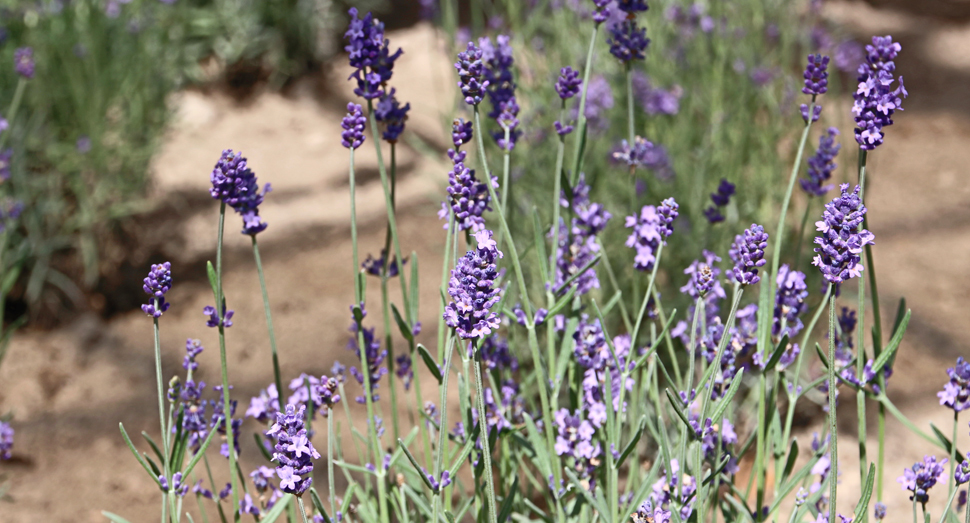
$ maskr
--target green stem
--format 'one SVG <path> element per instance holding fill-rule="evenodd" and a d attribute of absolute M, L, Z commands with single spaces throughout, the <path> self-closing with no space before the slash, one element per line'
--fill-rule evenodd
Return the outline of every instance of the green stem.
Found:
<path fill-rule="evenodd" d="M 856 369 L 857 379 L 861 382 L 863 375 L 863 369 L 866 361 L 865 340 L 866 331 L 863 327 L 865 319 L 865 278 L 858 278 L 858 317 L 861 325 L 857 328 L 857 358 Z M 866 443 L 866 436 L 865 391 L 859 390 L 857 394 L 859 461 L 861 484 L 865 485 L 868 466 Z M 863 201 L 866 181 L 866 164 L 867 154 L 865 150 L 860 149 L 858 170 L 860 193 L 860 201 Z M 858 228 L 862 230 L 862 223 Z"/>
<path fill-rule="evenodd" d="M 951 443 L 949 479 L 953 480 L 949 482 L 949 487 L 951 502 L 956 490 L 955 477 L 954 473 L 956 464 L 957 450 L 958 425 L 959 411 L 954 410 L 954 418 Z M 948 501 L 947 509 L 948 511 L 950 503 Z M 941 519 L 941 523 L 945 520 Z"/>
<path fill-rule="evenodd" d="M 351 148 L 350 151 L 349 176 L 350 207 L 351 219 L 352 261 L 352 272 L 355 276 L 355 301 L 358 305 L 362 299 L 356 280 L 360 268 L 358 246 L 358 240 L 356 219 L 355 176 L 355 149 Z"/>
<path fill-rule="evenodd" d="M 306 512 L 303 500 L 302 501 L 302 496 L 298 496 L 297 498 L 299 506 L 299 511 L 302 518 L 303 523 L 309 523 L 306 514 Z"/>
<path fill-rule="evenodd" d="M 957 493 L 958 489 L 951 489 L 950 493 L 943 512 L 939 521 L 939 523 L 945 523 L 947 517 L 951 508 L 953 500 Z M 952 471 L 951 476 L 952 478 Z M 952 461 L 951 464 L 952 467 Z"/>
<path fill-rule="evenodd" d="M 449 342 L 446 350 L 444 367 L 442 371 L 442 381 L 440 389 L 439 408 L 439 426 L 437 447 L 435 451 L 433 472 L 435 479 L 440 479 L 442 464 L 442 458 L 447 441 L 447 431 L 446 427 L 447 419 L 447 394 L 449 377 L 451 370 L 451 360 L 455 343 L 454 337 Z M 433 522 L 437 523 L 439 520 L 439 513 L 443 495 L 445 489 L 441 489 L 432 500 Z"/>
<path fill-rule="evenodd" d="M 836 298 L 834 294 L 834 284 L 830 284 L 829 322 L 828 389 L 829 422 L 830 438 L 830 477 L 829 522 L 836 521 L 837 482 L 836 478 L 838 466 L 837 439 L 838 435 L 837 418 L 836 389 L 838 385 L 836 380 L 835 347 Z"/>
<path fill-rule="evenodd" d="M 331 515 L 332 521 L 336 521 L 337 513 L 338 509 L 336 503 L 334 480 L 333 447 L 333 441 L 335 436 L 333 424 L 333 411 L 332 407 L 328 407 L 327 412 L 328 446 L 328 454 L 327 458 L 328 472 L 328 480 L 329 500 L 331 511 Z"/>
<path fill-rule="evenodd" d="M 21 77 L 18 81 L 14 96 L 7 112 L 7 120 L 13 125 L 16 115 L 21 104 L 27 81 L 25 78 Z M 0 133 L 0 147 L 3 147 L 6 143 L 7 136 L 11 133 L 7 132 L 5 133 Z"/>
<path fill-rule="evenodd" d="M 383 258 L 383 264 L 380 277 L 381 283 L 383 319 L 388 355 L 386 359 L 388 368 L 388 386 L 391 398 L 393 435 L 395 442 L 400 436 L 400 429 L 397 393 L 395 382 L 396 375 L 394 368 L 396 364 L 394 353 L 389 306 L 388 283 L 391 258 L 389 251 L 391 239 L 390 226 L 386 231 L 384 248 L 381 254 Z M 396 210 L 396 143 L 390 142 L 391 161 L 390 166 L 391 207 Z M 403 273 L 403 260 L 398 259 L 398 273 Z"/>
<path fill-rule="evenodd" d="M 592 69 L 593 56 L 599 24 L 595 24 L 592 33 L 584 66 L 584 75 L 576 126 L 577 138 L 573 161 L 573 169 L 570 175 L 570 181 L 571 185 L 575 186 L 581 166 L 582 155 L 581 153 L 583 138 L 586 132 L 586 120 L 585 111 L 590 74 Z"/>
<path fill-rule="evenodd" d="M 264 309 L 271 348 L 275 383 L 278 392 L 283 391 L 281 380 L 281 375 L 275 333 L 271 313 L 265 278 L 257 241 L 257 235 L 251 235 L 254 257 L 260 282 Z"/>
<path fill-rule="evenodd" d="M 486 500 L 489 513 L 489 517 L 488 521 L 491 523 L 497 523 L 497 513 L 495 497 L 495 488 L 492 468 L 491 455 L 487 425 L 487 421 L 485 416 L 484 387 L 484 381 L 482 375 L 480 359 L 480 355 L 477 354 L 474 359 L 474 370 L 476 375 L 477 387 L 477 394 L 479 413 L 480 437 L 482 444 L 482 453 L 484 460 L 484 472 L 486 480 Z"/>
<path fill-rule="evenodd" d="M 628 128 L 628 134 L 629 146 L 633 149 L 635 140 L 635 125 L 634 102 L 634 94 L 632 84 L 632 68 L 628 62 L 625 68 L 625 76 L 627 92 L 627 106 Z"/>

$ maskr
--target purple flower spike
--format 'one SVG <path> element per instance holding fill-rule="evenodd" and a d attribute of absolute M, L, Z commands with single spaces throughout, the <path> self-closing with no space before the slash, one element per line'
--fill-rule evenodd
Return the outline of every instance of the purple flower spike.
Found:
<path fill-rule="evenodd" d="M 595 428 L 589 421 L 583 418 L 582 411 L 571 412 L 566 409 L 559 409 L 554 415 L 557 434 L 554 450 L 558 456 L 572 458 L 581 478 L 588 478 L 593 474 L 602 454 L 602 449 L 598 441 L 594 438 Z"/>
<path fill-rule="evenodd" d="M 708 292 L 712 289 L 714 282 L 712 268 L 708 265 L 701 265 L 696 274 L 695 285 L 695 292 L 702 298 L 706 296 Z"/>
<path fill-rule="evenodd" d="M 571 227 L 567 228 L 566 221 L 561 218 L 555 261 L 556 271 L 554 285 L 554 290 L 559 293 L 564 293 L 567 289 L 563 287 L 565 281 L 575 275 L 592 260 L 600 250 L 600 246 L 596 239 L 598 235 L 605 227 L 612 216 L 601 204 L 589 202 L 589 187 L 586 183 L 584 175 L 580 174 L 579 180 L 573 192 L 572 202 L 567 201 L 563 192 L 560 203 L 565 207 L 572 208 L 574 216 L 571 223 Z M 591 267 L 574 280 L 577 295 L 582 295 L 600 286 L 595 267 Z M 548 235 L 553 237 L 553 230 Z"/>
<path fill-rule="evenodd" d="M 377 393 L 380 379 L 388 373 L 387 366 L 382 366 L 388 354 L 386 349 L 382 350 L 380 340 L 374 335 L 374 329 L 362 328 L 355 320 L 349 329 L 352 335 L 348 343 L 348 349 L 354 351 L 362 365 L 366 366 L 370 386 L 370 390 L 365 392 L 373 402 L 379 401 L 380 397 Z M 350 369 L 351 374 L 363 388 L 365 384 L 364 374 L 353 365 Z M 361 329 L 364 347 L 363 354 L 360 347 L 357 333 L 359 328 Z M 355 397 L 355 401 L 360 404 L 366 404 L 368 398 L 364 395 Z M 361 304 L 362 314 L 366 316 L 366 312 Z"/>
<path fill-rule="evenodd" d="M 376 99 L 383 95 L 383 86 L 391 79 L 394 63 L 402 53 L 401 48 L 391 55 L 384 33 L 384 24 L 373 17 L 371 13 L 367 13 L 363 19 L 358 19 L 358 11 L 355 7 L 348 10 L 351 17 L 350 23 L 345 35 L 348 45 L 344 48 L 348 52 L 350 65 L 356 69 L 349 77 L 356 80 L 358 85 L 354 91 L 357 95 L 369 100 Z"/>
<path fill-rule="evenodd" d="M 759 283 L 758 268 L 766 264 L 764 257 L 764 251 L 767 245 L 768 235 L 760 225 L 752 224 L 751 228 L 745 230 L 740 242 L 735 244 L 738 251 L 736 263 L 733 272 L 735 280 L 744 286 Z"/>
<path fill-rule="evenodd" d="M 786 263 L 779 268 L 777 279 L 777 291 L 773 319 L 772 334 L 775 339 L 779 339 L 787 334 L 791 340 L 802 330 L 803 325 L 799 317 L 808 310 L 808 306 L 804 302 L 808 295 L 807 286 L 805 282 L 806 275 L 799 271 L 791 270 Z"/>
<path fill-rule="evenodd" d="M 382 134 L 383 139 L 389 143 L 396 143 L 400 134 L 404 131 L 407 114 L 410 109 L 409 102 L 402 107 L 395 96 L 396 90 L 392 87 L 390 91 L 386 91 L 380 98 L 376 106 L 374 112 L 376 121 L 381 124 L 384 130 Z"/>
<path fill-rule="evenodd" d="M 924 504 L 929 500 L 928 491 L 931 488 L 940 480 L 945 480 L 945 471 L 943 465 L 949 460 L 945 459 L 938 462 L 935 456 L 925 456 L 922 462 L 918 462 L 908 469 L 904 470 L 904 475 L 899 477 L 897 480 L 901 485 L 903 489 L 911 491 L 913 494 L 910 499 Z"/>
<path fill-rule="evenodd" d="M 955 367 L 946 369 L 950 379 L 945 385 L 943 390 L 937 393 L 940 400 L 940 405 L 950 408 L 957 412 L 970 409 L 970 362 L 966 361 L 963 357 L 958 357 Z"/>
<path fill-rule="evenodd" d="M 827 92 L 828 73 L 827 68 L 830 60 L 828 56 L 823 56 L 818 53 L 813 55 L 808 55 L 808 62 L 804 74 L 804 85 L 802 92 L 814 97 L 823 94 Z"/>
<path fill-rule="evenodd" d="M 669 510 L 664 510 L 660 504 L 654 505 L 651 500 L 646 500 L 640 505 L 635 513 L 631 515 L 634 523 L 671 523 L 672 514 Z"/>
<path fill-rule="evenodd" d="M 887 507 L 884 503 L 880 502 L 876 502 L 874 506 L 874 520 L 880 521 L 886 517 Z"/>
<path fill-rule="evenodd" d="M 485 66 L 482 60 L 483 51 L 472 42 L 468 42 L 466 51 L 458 53 L 458 61 L 454 64 L 459 76 L 458 84 L 464 97 L 466 104 L 475 106 L 482 102 L 489 83 L 485 78 Z"/>
<path fill-rule="evenodd" d="M 642 208 L 639 216 L 626 216 L 625 227 L 634 229 L 626 241 L 626 246 L 636 249 L 634 264 L 636 269 L 644 271 L 651 270 L 656 260 L 655 254 L 660 245 L 672 232 L 672 222 L 678 215 L 678 206 L 673 198 L 669 198 L 657 207 L 647 205 Z"/>
<path fill-rule="evenodd" d="M 219 327 L 221 325 L 226 328 L 232 327 L 233 323 L 231 320 L 234 314 L 234 310 L 226 310 L 224 305 L 223 308 L 223 317 L 220 319 L 219 315 L 215 307 L 211 306 L 205 306 L 203 309 L 203 314 L 209 317 L 206 323 L 207 326 L 211 328 Z"/>
<path fill-rule="evenodd" d="M 172 284 L 171 262 L 165 262 L 161 264 L 153 264 L 148 276 L 144 279 L 143 288 L 144 292 L 150 296 L 150 302 L 141 306 L 142 310 L 148 315 L 157 318 L 161 317 L 164 312 L 168 310 L 170 303 L 166 302 L 165 295 L 170 289 Z"/>
<path fill-rule="evenodd" d="M 0 420 L 0 460 L 7 460 L 11 459 L 11 452 L 14 442 L 14 430 L 9 423 Z"/>
<path fill-rule="evenodd" d="M 610 11 L 609 6 L 612 0 L 592 0 L 595 8 L 593 15 L 594 22 L 598 25 L 607 20 L 610 16 Z"/>
<path fill-rule="evenodd" d="M 212 187 L 209 192 L 212 197 L 221 201 L 235 210 L 243 219 L 243 234 L 254 235 L 265 230 L 268 224 L 261 220 L 258 209 L 265 197 L 273 188 L 267 183 L 260 193 L 256 175 L 248 166 L 246 158 L 240 153 L 227 148 L 222 154 L 210 176 Z"/>
<path fill-rule="evenodd" d="M 626 13 L 628 17 L 634 15 L 638 12 L 643 12 L 648 10 L 648 6 L 646 0 L 616 0 L 616 7 L 620 10 Z"/>
<path fill-rule="evenodd" d="M 965 459 L 959 464 L 955 467 L 954 478 L 957 486 L 965 483 L 970 482 L 970 454 L 968 454 L 967 459 Z"/>
<path fill-rule="evenodd" d="M 895 111 L 901 110 L 902 99 L 908 95 L 903 84 L 903 78 L 899 76 L 897 88 L 893 89 L 895 65 L 894 60 L 901 49 L 900 44 L 892 41 L 891 35 L 884 37 L 873 37 L 871 45 L 866 45 L 866 61 L 858 66 L 858 88 L 853 96 L 855 101 L 852 110 L 856 121 L 855 137 L 862 150 L 873 150 L 884 142 L 883 128 L 893 124 L 892 117 Z"/>
<path fill-rule="evenodd" d="M 453 143 L 456 151 L 460 149 L 461 145 L 468 143 L 473 137 L 473 123 L 470 121 L 465 122 L 462 118 L 458 118 L 453 121 L 452 134 Z"/>
<path fill-rule="evenodd" d="M 716 192 L 712 193 L 710 197 L 713 203 L 713 205 L 705 210 L 704 214 L 710 223 L 718 223 L 725 219 L 720 210 L 729 204 L 730 198 L 735 192 L 735 185 L 723 178 L 718 187 Z"/>
<path fill-rule="evenodd" d="M 830 180 L 837 165 L 834 161 L 840 151 L 841 145 L 835 141 L 839 133 L 838 128 L 830 127 L 824 135 L 820 136 L 818 149 L 814 155 L 808 159 L 808 178 L 799 180 L 803 190 L 810 196 L 824 196 L 834 185 L 824 183 Z"/>
<path fill-rule="evenodd" d="M 830 283 L 837 284 L 861 275 L 863 268 L 861 261 L 861 254 L 865 246 L 874 243 L 874 235 L 868 230 L 858 230 L 867 211 L 859 195 L 860 189 L 858 185 L 852 193 L 848 192 L 849 184 L 841 184 L 842 194 L 826 205 L 822 220 L 816 222 L 817 230 L 823 234 L 814 239 L 816 255 L 813 260 L 813 264 L 820 269 L 825 280 Z"/>
<path fill-rule="evenodd" d="M 484 229 L 475 233 L 477 248 L 469 251 L 457 262 L 456 267 L 451 273 L 448 292 L 453 301 L 447 305 L 443 316 L 447 325 L 455 329 L 460 338 L 473 340 L 486 337 L 495 329 L 499 327 L 500 321 L 496 313 L 489 311 L 499 300 L 499 289 L 493 287 L 494 281 L 498 276 L 496 260 L 503 257 L 503 253 L 496 248 L 496 242 L 492 238 L 492 232 Z"/>
<path fill-rule="evenodd" d="M 635 19 L 628 19 L 610 28 L 610 37 L 608 40 L 610 47 L 610 53 L 627 66 L 634 60 L 643 60 L 645 57 L 644 53 L 650 42 L 646 35 L 646 29 L 639 26 Z"/>
<path fill-rule="evenodd" d="M 35 72 L 35 65 L 32 48 L 28 47 L 23 47 L 15 50 L 14 55 L 15 72 L 24 78 L 29 79 L 33 79 Z"/>
<path fill-rule="evenodd" d="M 466 167 L 464 163 L 466 152 L 449 150 L 448 154 L 453 163 L 453 169 L 449 173 L 448 199 L 442 203 L 442 207 L 438 214 L 439 218 L 447 220 L 451 211 L 454 213 L 456 226 L 461 230 L 479 231 L 484 228 L 484 220 L 483 215 L 487 210 L 491 210 L 489 205 L 491 200 L 487 186 L 476 178 L 474 170 Z M 498 188 L 497 180 L 494 176 L 491 182 L 494 188 Z M 443 228 L 449 228 L 447 222 Z"/>
<path fill-rule="evenodd" d="M 566 100 L 571 99 L 579 93 L 582 82 L 579 72 L 568 66 L 561 68 L 559 76 L 555 85 L 555 89 L 561 99 Z"/>
<path fill-rule="evenodd" d="M 352 149 L 358 148 L 365 140 L 364 131 L 367 119 L 362 113 L 362 107 L 358 104 L 348 103 L 347 108 L 347 115 L 342 119 L 341 126 L 344 130 L 341 135 L 342 139 L 342 144 L 345 148 Z"/>
<path fill-rule="evenodd" d="M 186 344 L 186 354 L 183 360 L 183 369 L 194 371 L 198 368 L 198 364 L 196 358 L 202 353 L 204 349 L 199 339 L 187 339 Z"/>
<path fill-rule="evenodd" d="M 810 117 L 813 123 L 818 121 L 822 110 L 822 106 L 816 103 L 812 108 L 811 117 L 809 113 L 810 106 L 806 104 L 800 104 L 800 113 L 802 117 L 803 121 L 807 123 Z"/>
<path fill-rule="evenodd" d="M 300 497 L 312 484 L 313 459 L 319 459 L 320 455 L 309 440 L 304 425 L 305 405 L 300 405 L 298 412 L 293 405 L 287 405 L 285 413 L 278 412 L 276 422 L 266 434 L 276 438 L 275 452 L 272 459 L 278 463 L 276 471 L 280 481 L 280 490 Z"/>

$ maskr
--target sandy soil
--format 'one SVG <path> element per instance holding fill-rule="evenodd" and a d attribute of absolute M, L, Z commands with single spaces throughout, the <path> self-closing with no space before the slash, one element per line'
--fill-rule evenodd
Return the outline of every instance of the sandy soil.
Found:
<path fill-rule="evenodd" d="M 178 373 L 185 338 L 200 338 L 206 347 L 199 376 L 211 384 L 218 382 L 217 334 L 204 326 L 202 307 L 212 302 L 202 267 L 214 252 L 217 206 L 204 195 L 211 165 L 227 145 L 244 151 L 262 181 L 275 186 L 262 211 L 271 228 L 260 237 L 285 381 L 303 371 L 318 375 L 327 371 L 336 358 L 348 364 L 353 357 L 345 348 L 352 294 L 345 150 L 339 146 L 339 119 L 350 96 L 345 71 L 337 67 L 328 78 L 305 83 L 288 96 L 265 93 L 242 105 L 218 94 L 182 93 L 175 102 L 180 114 L 155 164 L 157 199 L 180 214 L 171 233 L 178 239 L 157 253 L 146 253 L 144 263 L 172 258 L 177 283 L 171 293 L 172 309 L 161 319 L 164 375 Z M 871 158 L 871 183 L 867 198 L 878 243 L 876 254 L 883 308 L 890 318 L 900 297 L 905 296 L 914 313 L 891 386 L 893 400 L 922 428 L 931 422 L 949 432 L 950 415 L 937 405 L 935 394 L 945 380 L 944 368 L 959 355 L 970 356 L 970 344 L 961 333 L 970 299 L 965 261 L 970 254 L 970 191 L 965 166 L 970 157 L 970 97 L 966 97 L 970 60 L 957 50 L 970 48 L 970 24 L 953 24 L 851 4 L 835 4 L 827 12 L 862 36 L 892 31 L 907 49 L 898 63 L 912 95 L 883 148 Z M 157 518 L 157 492 L 127 451 L 116 426 L 122 420 L 130 434 L 158 430 L 151 325 L 140 311 L 132 310 L 105 321 L 90 313 L 55 331 L 25 331 L 15 339 L 0 374 L 0 405 L 15 412 L 17 434 L 15 460 L 0 465 L 0 472 L 13 475 L 9 502 L 0 503 L 0 522 L 103 521 L 102 508 L 121 513 L 135 523 Z M 248 240 L 235 232 L 236 217 L 227 219 L 226 284 L 236 320 L 228 335 L 229 361 L 236 397 L 247 399 L 268 383 L 270 359 L 258 283 Z M 436 290 L 444 237 L 435 213 L 446 168 L 403 144 L 399 149 L 401 222 L 404 249 L 418 252 L 423 285 L 421 318 L 426 326 L 436 325 Z M 450 99 L 449 60 L 434 50 L 432 32 L 421 26 L 391 35 L 395 43 L 409 49 L 396 67 L 395 84 L 413 107 L 409 128 L 434 148 L 446 144 L 440 125 L 441 100 Z M 363 182 L 358 192 L 362 253 L 378 251 L 383 241 L 383 198 L 369 140 L 356 167 Z M 886 494 L 892 521 L 908 519 L 909 502 L 893 478 L 931 449 L 890 420 Z M 859 487 L 855 446 L 841 445 L 844 492 L 840 506 L 846 512 Z M 246 422 L 243 460 L 247 469 L 257 462 L 250 433 L 257 427 Z M 842 431 L 854 435 L 854 413 L 844 412 Z M 375 279 L 369 287 L 370 303 L 379 303 Z M 964 426 L 959 445 L 970 448 L 970 439 Z M 317 436 L 318 448 L 326 448 L 323 436 Z"/>

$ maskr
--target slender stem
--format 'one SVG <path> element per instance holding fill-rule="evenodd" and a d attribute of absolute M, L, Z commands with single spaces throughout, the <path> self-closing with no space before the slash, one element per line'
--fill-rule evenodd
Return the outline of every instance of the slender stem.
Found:
<path fill-rule="evenodd" d="M 754 468 L 756 475 L 757 484 L 756 495 L 756 521 L 762 521 L 765 517 L 760 507 L 764 506 L 765 487 L 767 471 L 766 460 L 767 446 L 766 393 L 767 386 L 765 372 L 759 373 L 758 390 L 757 434 L 755 463 Z"/>
<path fill-rule="evenodd" d="M 830 523 L 836 521 L 837 482 L 836 478 L 838 469 L 837 439 L 838 435 L 837 418 L 836 389 L 838 385 L 836 380 L 835 347 L 836 298 L 834 294 L 834 284 L 830 284 L 829 322 L 828 389 L 829 422 L 830 438 L 830 469 L 829 481 L 830 485 L 829 518 Z"/>
<path fill-rule="evenodd" d="M 635 140 L 635 125 L 634 102 L 634 95 L 632 83 L 632 67 L 628 61 L 625 67 L 625 76 L 627 92 L 627 110 L 629 147 L 633 148 Z"/>
<path fill-rule="evenodd" d="M 7 113 L 7 120 L 13 125 L 16 115 L 20 106 L 27 82 L 26 78 L 20 77 L 12 100 Z M 11 133 L 0 133 L 0 147 L 3 147 L 6 143 L 7 136 Z"/>
<path fill-rule="evenodd" d="M 251 235 L 254 257 L 259 277 L 262 295 L 264 310 L 272 353 L 272 358 L 275 382 L 278 393 L 282 393 L 281 375 L 275 333 L 271 313 L 265 278 L 257 241 L 257 235 Z"/>
<path fill-rule="evenodd" d="M 389 306 L 388 285 L 391 257 L 389 252 L 391 239 L 391 233 L 389 225 L 385 237 L 385 243 L 381 254 L 383 258 L 383 264 L 380 277 L 381 283 L 382 307 L 385 335 L 385 342 L 388 353 L 387 359 L 388 375 L 388 387 L 390 392 L 392 413 L 392 422 L 393 434 L 395 441 L 400 437 L 399 411 L 398 407 L 397 390 L 395 384 L 396 379 L 394 351 Z M 390 142 L 390 175 L 391 197 L 391 208 L 396 210 L 396 142 Z M 398 273 L 403 272 L 403 260 L 398 259 Z"/>
<path fill-rule="evenodd" d="M 327 412 L 328 448 L 328 455 L 327 459 L 328 471 L 328 479 L 329 501 L 331 509 L 331 515 L 332 521 L 337 521 L 337 508 L 335 498 L 333 452 L 333 441 L 335 437 L 333 423 L 333 411 L 332 407 L 328 407 Z"/>
<path fill-rule="evenodd" d="M 581 166 L 582 154 L 582 144 L 586 129 L 586 120 L 585 111 L 590 74 L 592 69 L 593 57 L 597 33 L 599 28 L 599 24 L 595 24 L 590 40 L 584 68 L 584 74 L 577 119 L 576 132 L 577 130 L 577 140 L 574 152 L 573 163 L 573 169 L 570 175 L 571 185 L 575 185 L 578 178 L 578 174 Z"/>
<path fill-rule="evenodd" d="M 298 496 L 297 498 L 299 506 L 299 511 L 302 518 L 303 523 L 309 523 L 307 517 L 305 508 L 304 503 L 302 499 L 302 496 Z"/>
<path fill-rule="evenodd" d="M 506 145 L 503 156 L 503 170 L 501 186 L 501 205 L 504 210 L 509 211 L 508 202 L 510 163 L 510 158 L 511 150 L 508 145 L 510 141 L 510 128 L 504 128 L 504 137 Z M 507 219 L 512 218 L 507 215 Z"/>
<path fill-rule="evenodd" d="M 959 411 L 954 410 L 954 417 L 951 444 L 949 477 L 952 481 L 948 481 L 951 501 L 956 490 L 955 475 L 954 475 L 956 463 L 957 450 L 958 425 Z M 948 501 L 947 509 L 948 511 L 950 503 Z M 944 521 L 942 518 L 940 522 Z"/>
<path fill-rule="evenodd" d="M 857 379 L 861 382 L 863 375 L 863 369 L 866 361 L 865 340 L 866 331 L 863 327 L 865 320 L 865 278 L 858 278 L 858 317 L 861 325 L 857 329 L 857 358 L 856 369 Z M 861 484 L 865 485 L 868 466 L 866 443 L 866 436 L 865 391 L 859 390 L 857 394 L 859 461 Z M 864 198 L 866 175 L 866 164 L 867 154 L 865 150 L 860 149 L 858 171 L 860 191 L 860 201 Z M 861 223 L 858 230 L 862 229 Z"/>
<path fill-rule="evenodd" d="M 358 291 L 358 286 L 356 282 L 356 275 L 360 269 L 358 246 L 356 217 L 355 178 L 355 149 L 350 148 L 349 178 L 350 208 L 351 218 L 351 230 L 353 274 L 355 275 L 355 301 L 359 303 L 362 297 Z M 376 149 L 380 150 L 379 145 Z"/>
<path fill-rule="evenodd" d="M 162 463 L 167 480 L 169 478 L 169 465 L 167 457 L 167 452 L 169 448 L 169 440 L 165 412 L 165 398 L 162 367 L 161 362 L 160 339 L 158 318 L 153 318 L 153 327 L 155 360 L 160 426 L 162 444 L 165 451 Z M 154 297 L 155 308 L 159 310 L 159 299 Z"/>
<path fill-rule="evenodd" d="M 495 488 L 493 476 L 491 457 L 491 450 L 489 446 L 488 424 L 485 416 L 484 385 L 481 368 L 480 355 L 476 355 L 474 359 L 474 370 L 476 375 L 477 387 L 477 394 L 479 413 L 480 436 L 484 461 L 484 470 L 487 491 L 486 496 L 486 500 L 489 512 L 489 517 L 488 521 L 491 523 L 497 523 L 497 513 L 495 497 Z"/>
<path fill-rule="evenodd" d="M 439 426 L 437 447 L 435 450 L 433 472 L 435 479 L 440 479 L 444 449 L 447 443 L 446 431 L 447 415 L 447 394 L 449 377 L 451 370 L 451 360 L 455 343 L 454 337 L 449 342 L 446 351 L 444 367 L 442 370 L 442 381 L 440 389 L 439 408 Z M 432 501 L 433 517 L 431 521 L 437 523 L 439 520 L 439 514 L 443 493 L 445 489 L 441 489 L 434 497 Z"/>
<path fill-rule="evenodd" d="M 951 490 L 943 512 L 939 521 L 939 523 L 945 523 L 947 517 L 950 511 L 952 504 L 953 500 L 957 493 L 958 489 L 951 488 Z M 952 471 L 951 476 L 952 478 Z M 952 461 L 951 464 L 952 467 Z M 952 482 L 951 485 L 952 488 Z"/>
<path fill-rule="evenodd" d="M 793 270 L 797 270 L 800 265 L 802 250 L 802 246 L 804 238 L 811 207 L 811 199 L 806 205 L 806 206 L 801 223 L 796 250 L 795 262 L 792 268 Z"/>
<path fill-rule="evenodd" d="M 885 391 L 881 391 L 881 394 L 874 399 L 884 406 L 892 415 L 912 432 L 936 447 L 944 448 L 938 439 L 928 434 L 919 428 L 900 411 L 885 394 Z"/>
<path fill-rule="evenodd" d="M 231 405 L 225 337 L 225 327 L 224 323 L 226 308 L 223 304 L 224 300 L 222 284 L 222 250 L 223 244 L 226 203 L 221 201 L 217 239 L 216 262 L 216 302 L 215 306 L 219 320 L 220 361 L 222 384 L 223 406 L 223 412 L 229 455 L 229 471 L 233 505 L 230 512 L 235 514 L 239 507 L 239 484 L 237 470 L 234 435 L 231 420 Z"/>

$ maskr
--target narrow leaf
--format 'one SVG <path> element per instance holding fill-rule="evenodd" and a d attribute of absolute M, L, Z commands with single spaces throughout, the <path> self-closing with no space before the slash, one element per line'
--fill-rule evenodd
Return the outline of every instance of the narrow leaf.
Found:
<path fill-rule="evenodd" d="M 417 344 L 417 351 L 428 368 L 439 384 L 439 386 L 442 382 L 442 373 L 434 359 L 427 349 L 421 344 Z"/>
<path fill-rule="evenodd" d="M 732 380 L 732 382 L 728 390 L 721 399 L 711 418 L 715 424 L 718 422 L 724 414 L 728 406 L 735 395 L 739 390 L 744 372 L 744 368 L 742 366 Z"/>
<path fill-rule="evenodd" d="M 511 487 L 503 501 L 497 520 L 502 522 L 507 521 L 512 510 L 513 506 L 513 502 L 518 491 L 518 484 L 519 478 L 517 474 L 514 479 Z"/>
<path fill-rule="evenodd" d="M 210 444 L 218 431 L 212 430 L 204 441 L 203 443 L 190 461 L 183 474 L 187 478 L 199 461 L 201 460 Z"/>
<path fill-rule="evenodd" d="M 395 304 L 391 303 L 390 305 L 394 319 L 403 337 L 410 342 L 412 342 L 414 338 L 413 333 L 411 329 L 401 315 Z"/>
<path fill-rule="evenodd" d="M 428 488 L 429 490 L 434 491 L 434 489 L 429 480 L 426 473 L 423 472 L 422 469 L 412 454 L 408 449 L 403 441 L 398 437 L 398 443 L 411 463 L 415 470 L 419 475 L 424 483 Z"/>
<path fill-rule="evenodd" d="M 854 521 L 863 521 L 868 510 L 868 508 L 874 486 L 875 476 L 875 465 L 873 462 L 870 466 L 865 487 L 863 490 L 862 495 L 856 509 Z"/>
<path fill-rule="evenodd" d="M 907 328 L 911 317 L 911 310 L 908 310 L 900 323 L 896 329 L 893 336 L 886 348 L 875 361 L 873 365 L 873 372 L 878 375 L 894 355 L 900 344 Z"/>
<path fill-rule="evenodd" d="M 683 409 L 681 399 L 668 388 L 665 388 L 665 392 L 677 415 L 686 426 L 691 437 L 693 440 L 694 432 L 690 425 L 689 420 Z"/>
<path fill-rule="evenodd" d="M 418 255 L 416 251 L 412 251 L 411 256 L 411 278 L 410 282 L 411 288 L 411 300 L 410 298 L 411 313 L 410 318 L 415 321 L 419 316 L 419 292 L 420 288 L 419 284 Z"/>
<path fill-rule="evenodd" d="M 643 433 L 646 429 L 646 417 L 645 415 L 641 417 L 638 429 L 634 432 L 633 437 L 621 454 L 615 464 L 615 468 L 619 469 L 627 458 L 635 449 Z"/>
<path fill-rule="evenodd" d="M 533 205 L 532 213 L 532 217 L 539 269 L 542 281 L 549 281 L 549 271 L 548 266 L 549 260 L 547 255 L 544 234 L 544 230 L 536 207 Z"/>
<path fill-rule="evenodd" d="M 762 372 L 767 373 L 774 369 L 774 368 L 780 360 L 782 356 L 787 348 L 789 342 L 789 338 L 787 333 L 779 342 Z"/>
<path fill-rule="evenodd" d="M 324 523 L 331 523 L 331 520 L 324 508 L 320 498 L 315 488 L 310 486 L 311 499 L 314 506 L 317 511 L 324 519 Z"/>
<path fill-rule="evenodd" d="M 119 427 L 123 437 L 128 447 L 136 459 L 142 466 L 149 475 L 155 481 L 157 485 L 161 486 L 156 474 L 154 474 L 145 461 L 136 449 L 126 431 L 124 428 L 122 423 L 119 423 Z"/>
<path fill-rule="evenodd" d="M 260 523 L 273 523 L 280 517 L 287 507 L 292 501 L 294 496 L 291 494 L 285 494 L 282 498 L 275 503 L 273 507 L 260 521 Z"/>
<path fill-rule="evenodd" d="M 207 273 L 208 279 L 214 296 L 217 294 L 218 282 L 217 274 L 213 266 L 211 261 L 207 261 Z"/>
<path fill-rule="evenodd" d="M 102 514 L 110 520 L 115 523 L 130 523 L 128 520 L 116 514 L 106 511 L 102 511 Z"/>
<path fill-rule="evenodd" d="M 158 459 L 162 464 L 166 463 L 166 458 L 160 449 L 146 432 L 142 430 L 141 434 L 143 437 L 149 444 Z"/>
<path fill-rule="evenodd" d="M 793 439 L 791 443 L 785 467 L 782 476 L 782 483 L 790 476 L 794 469 L 799 452 L 799 447 L 796 439 Z"/>

